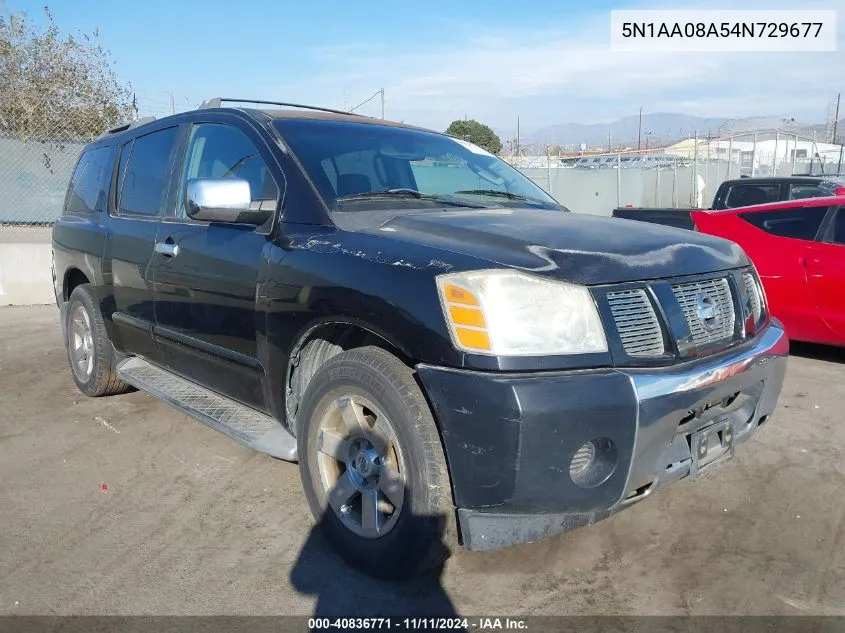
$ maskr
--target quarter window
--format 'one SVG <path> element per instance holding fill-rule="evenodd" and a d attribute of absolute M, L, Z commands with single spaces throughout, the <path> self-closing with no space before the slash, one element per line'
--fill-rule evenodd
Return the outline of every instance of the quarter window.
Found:
<path fill-rule="evenodd" d="M 122 185 L 118 205 L 120 214 L 159 215 L 166 196 L 171 155 L 178 128 L 172 127 L 147 134 L 138 138 L 130 145 L 124 146 L 121 156 L 120 176 Z"/>
<path fill-rule="evenodd" d="M 740 214 L 741 218 L 766 232 L 778 236 L 806 240 L 814 240 L 828 209 L 825 205 L 799 208 L 747 213 Z"/>
<path fill-rule="evenodd" d="M 73 174 L 66 198 L 65 209 L 65 214 L 90 213 L 102 209 L 104 205 L 104 198 L 100 198 L 104 193 L 104 175 L 107 169 L 111 165 L 112 147 L 100 147 L 85 151 L 82 155 Z"/>

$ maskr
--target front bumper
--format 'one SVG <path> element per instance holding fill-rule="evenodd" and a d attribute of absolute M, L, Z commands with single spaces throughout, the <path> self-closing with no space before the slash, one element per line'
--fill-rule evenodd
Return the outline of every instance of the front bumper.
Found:
<path fill-rule="evenodd" d="M 484 373 L 421 365 L 416 368 L 440 426 L 449 465 L 463 543 L 469 550 L 493 549 L 548 536 L 600 520 L 695 472 L 699 462 L 691 453 L 702 429 L 730 428 L 733 446 L 747 440 L 774 410 L 783 383 L 789 342 L 781 325 L 775 320 L 752 340 L 723 353 L 671 367 L 640 369 L 611 369 L 525 374 Z M 570 462 L 580 447 L 593 440 L 609 450 L 593 462 L 606 469 L 597 480 L 575 483 L 570 474 Z"/>

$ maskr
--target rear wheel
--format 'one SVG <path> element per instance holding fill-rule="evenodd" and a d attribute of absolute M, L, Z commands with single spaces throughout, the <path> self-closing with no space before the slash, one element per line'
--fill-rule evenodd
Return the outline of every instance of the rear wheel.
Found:
<path fill-rule="evenodd" d="M 410 368 L 380 348 L 367 347 L 340 353 L 325 363 L 311 380 L 302 400 L 298 438 L 301 476 L 309 505 L 329 541 L 348 563 L 373 576 L 391 579 L 408 577 L 441 564 L 449 554 L 448 541 L 455 541 L 453 509 L 445 460 L 435 424 Z"/>
<path fill-rule="evenodd" d="M 99 396 L 120 393 L 128 390 L 129 385 L 119 378 L 115 366 L 114 351 L 106 331 L 102 316 L 90 288 L 89 284 L 81 284 L 74 289 L 69 300 L 66 328 L 66 345 L 72 376 L 79 390 L 84 394 L 90 396 Z"/>

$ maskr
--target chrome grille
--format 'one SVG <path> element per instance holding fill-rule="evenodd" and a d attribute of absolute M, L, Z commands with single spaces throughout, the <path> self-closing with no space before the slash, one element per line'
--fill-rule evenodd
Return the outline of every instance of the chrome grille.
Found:
<path fill-rule="evenodd" d="M 753 275 L 747 272 L 743 274 L 743 279 L 746 295 L 748 297 L 750 310 L 754 318 L 754 322 L 758 323 L 762 314 L 762 303 L 759 289 Z"/>
<path fill-rule="evenodd" d="M 664 354 L 664 342 L 662 330 L 651 302 L 644 289 L 634 289 L 608 293 L 607 297 L 611 311 L 625 351 L 629 356 L 658 356 Z"/>
<path fill-rule="evenodd" d="M 673 285 L 672 288 L 686 319 L 695 345 L 699 347 L 729 340 L 733 337 L 736 317 L 729 283 L 726 278 L 721 278 L 689 283 Z"/>

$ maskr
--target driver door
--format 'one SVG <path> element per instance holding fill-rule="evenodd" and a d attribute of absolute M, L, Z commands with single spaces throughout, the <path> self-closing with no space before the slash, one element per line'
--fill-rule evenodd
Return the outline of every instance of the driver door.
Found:
<path fill-rule="evenodd" d="M 189 132 L 173 212 L 161 221 L 156 235 L 155 270 L 155 302 L 156 334 L 168 368 L 217 392 L 261 410 L 266 410 L 263 386 L 264 369 L 258 357 L 258 333 L 263 331 L 263 314 L 256 305 L 257 290 L 263 274 L 263 254 L 270 246 L 270 238 L 261 228 L 250 225 L 211 222 L 191 219 L 185 212 L 186 182 L 193 178 L 241 178 L 249 181 L 253 207 L 277 209 L 280 189 L 268 168 L 261 150 L 262 142 L 246 127 L 217 121 L 194 123 Z"/>
<path fill-rule="evenodd" d="M 832 330 L 841 345 L 845 340 L 845 206 L 833 210 L 833 217 L 821 240 L 812 246 L 806 260 L 807 277 L 811 292 L 822 320 Z"/>

